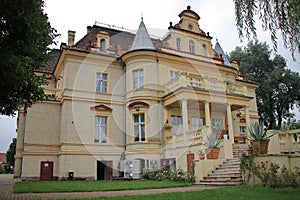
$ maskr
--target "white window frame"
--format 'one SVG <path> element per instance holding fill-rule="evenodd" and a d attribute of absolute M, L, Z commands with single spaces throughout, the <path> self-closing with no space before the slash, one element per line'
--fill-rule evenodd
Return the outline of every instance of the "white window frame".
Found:
<path fill-rule="evenodd" d="M 196 130 L 202 127 L 203 125 L 204 127 L 204 118 L 200 117 L 192 117 L 191 120 L 192 128 L 191 126 L 192 130 Z"/>
<path fill-rule="evenodd" d="M 96 77 L 96 92 L 98 92 L 107 93 L 108 83 L 108 74 L 106 73 L 101 73 L 97 72 Z M 105 78 L 106 76 L 106 80 Z"/>
<path fill-rule="evenodd" d="M 134 131 L 133 131 L 134 133 L 134 142 L 144 142 L 146 140 L 145 125 L 145 114 L 143 113 L 136 113 L 138 114 L 133 114 L 133 121 L 134 129 L 133 127 Z M 136 118 L 134 117 L 137 117 L 137 121 L 135 120 Z"/>
<path fill-rule="evenodd" d="M 102 52 L 106 51 L 106 40 L 102 38 L 101 40 L 100 38 L 100 51 L 104 51 Z"/>
<path fill-rule="evenodd" d="M 99 115 L 95 116 L 95 122 L 94 139 L 94 143 L 107 143 L 107 124 L 108 120 L 107 116 L 102 116 Z"/>
<path fill-rule="evenodd" d="M 240 135 L 246 135 L 246 127 L 244 126 L 240 126 Z"/>
<path fill-rule="evenodd" d="M 171 115 L 172 132 L 172 134 L 182 133 L 183 131 L 183 123 L 182 116 L 176 115 Z"/>
<path fill-rule="evenodd" d="M 189 51 L 191 54 L 195 54 L 195 42 L 192 40 L 190 40 L 189 43 Z"/>
<path fill-rule="evenodd" d="M 133 89 L 140 89 L 144 88 L 144 73 L 143 69 L 137 69 L 139 70 L 134 70 L 133 73 Z"/>

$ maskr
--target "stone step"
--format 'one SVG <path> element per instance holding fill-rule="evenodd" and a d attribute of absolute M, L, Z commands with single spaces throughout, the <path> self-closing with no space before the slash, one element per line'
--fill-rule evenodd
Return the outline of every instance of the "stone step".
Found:
<path fill-rule="evenodd" d="M 242 181 L 238 182 L 230 182 L 232 181 L 224 182 L 203 182 L 201 181 L 197 184 L 199 185 L 214 186 L 232 186 L 241 185 L 242 183 Z"/>
<path fill-rule="evenodd" d="M 234 178 L 239 178 L 242 176 L 239 174 L 208 174 L 207 178 L 208 177 L 217 178 L 231 178 L 236 179 Z"/>
<path fill-rule="evenodd" d="M 240 169 L 240 165 L 238 164 L 234 165 L 221 165 L 215 169 Z"/>
<path fill-rule="evenodd" d="M 243 180 L 239 177 L 240 178 L 217 178 L 209 177 L 205 177 L 203 181 L 208 182 L 227 182 L 229 181 L 234 182 L 241 181 Z"/>
<path fill-rule="evenodd" d="M 212 171 L 226 172 L 231 172 L 240 171 L 240 167 L 228 168 L 217 167 L 215 170 Z"/>
<path fill-rule="evenodd" d="M 224 166 L 228 166 L 235 165 L 239 165 L 242 163 L 239 161 L 227 161 L 223 162 L 224 163 L 220 165 Z"/>
<path fill-rule="evenodd" d="M 212 175 L 240 175 L 241 173 L 241 171 L 240 170 L 232 171 L 226 171 L 214 170 L 208 173 L 210 174 L 208 174 L 209 176 Z"/>

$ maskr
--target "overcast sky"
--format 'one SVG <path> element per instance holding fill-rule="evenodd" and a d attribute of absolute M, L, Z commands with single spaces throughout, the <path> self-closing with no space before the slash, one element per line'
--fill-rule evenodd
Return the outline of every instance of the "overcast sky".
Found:
<path fill-rule="evenodd" d="M 46 5 L 45 9 L 52 27 L 56 29 L 61 36 L 55 40 L 58 42 L 58 49 L 61 42 L 67 43 L 67 34 L 68 30 L 76 31 L 75 42 L 82 38 L 86 33 L 86 27 L 94 25 L 96 21 L 102 23 L 122 27 L 133 30 L 137 30 L 142 16 L 145 24 L 150 33 L 157 35 L 168 30 L 169 22 L 177 23 L 179 20 L 178 14 L 190 5 L 192 10 L 199 14 L 201 18 L 199 22 L 200 27 L 203 31 L 208 32 L 213 37 L 212 41 L 214 46 L 217 38 L 224 51 L 228 53 L 234 50 L 236 46 L 243 46 L 247 43 L 246 38 L 241 44 L 236 30 L 233 0 L 150 0 L 111 0 L 107 1 L 93 0 L 78 1 L 70 0 L 45 0 Z M 12 118 L 0 116 L 0 152 L 6 152 L 13 137 L 16 137 L 16 117 Z M 296 71 L 300 72 L 300 54 L 296 55 L 297 61 L 293 62 L 290 54 L 287 50 L 283 48 L 282 42 L 279 42 L 279 53 L 287 59 L 289 67 Z M 258 38 L 261 42 L 266 41 L 272 48 L 268 33 L 258 31 Z M 300 120 L 299 113 L 296 118 Z"/>

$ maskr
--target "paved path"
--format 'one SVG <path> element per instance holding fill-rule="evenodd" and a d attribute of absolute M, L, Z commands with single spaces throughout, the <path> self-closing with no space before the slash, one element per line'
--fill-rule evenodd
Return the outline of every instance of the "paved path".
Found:
<path fill-rule="evenodd" d="M 113 196 L 137 195 L 148 194 L 153 194 L 173 192 L 182 192 L 199 190 L 214 189 L 217 187 L 201 186 L 197 185 L 189 187 L 171 188 L 159 189 L 137 190 L 116 191 L 98 192 L 82 192 L 60 193 L 31 193 L 17 194 L 13 194 L 12 192 L 14 181 L 12 175 L 0 174 L 0 200 L 18 200 L 47 199 L 58 199 L 65 198 L 63 199 L 72 198 L 90 198 L 94 197 Z"/>

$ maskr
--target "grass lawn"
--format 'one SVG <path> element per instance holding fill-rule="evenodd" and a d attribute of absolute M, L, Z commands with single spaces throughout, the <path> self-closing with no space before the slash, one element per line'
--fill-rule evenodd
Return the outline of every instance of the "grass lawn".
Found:
<path fill-rule="evenodd" d="M 60 181 L 54 182 L 56 181 L 50 182 L 21 182 L 15 183 L 13 190 L 14 193 L 41 193 L 62 192 L 80 192 L 103 191 L 127 190 L 144 189 L 159 188 L 180 187 L 189 186 L 193 184 L 187 183 L 183 183 L 163 181 L 136 180 L 132 181 Z"/>
<path fill-rule="evenodd" d="M 128 196 L 112 197 L 107 197 L 90 198 L 88 199 L 118 200 L 136 200 L 140 199 L 147 200 L 197 200 L 201 199 L 216 200 L 296 200 L 300 199 L 300 189 L 289 188 L 281 189 L 275 189 L 265 188 L 261 186 L 253 186 L 255 187 L 247 186 L 237 186 L 233 187 L 227 187 L 209 190 L 198 191 L 175 193 L 170 193 L 147 195 Z"/>

